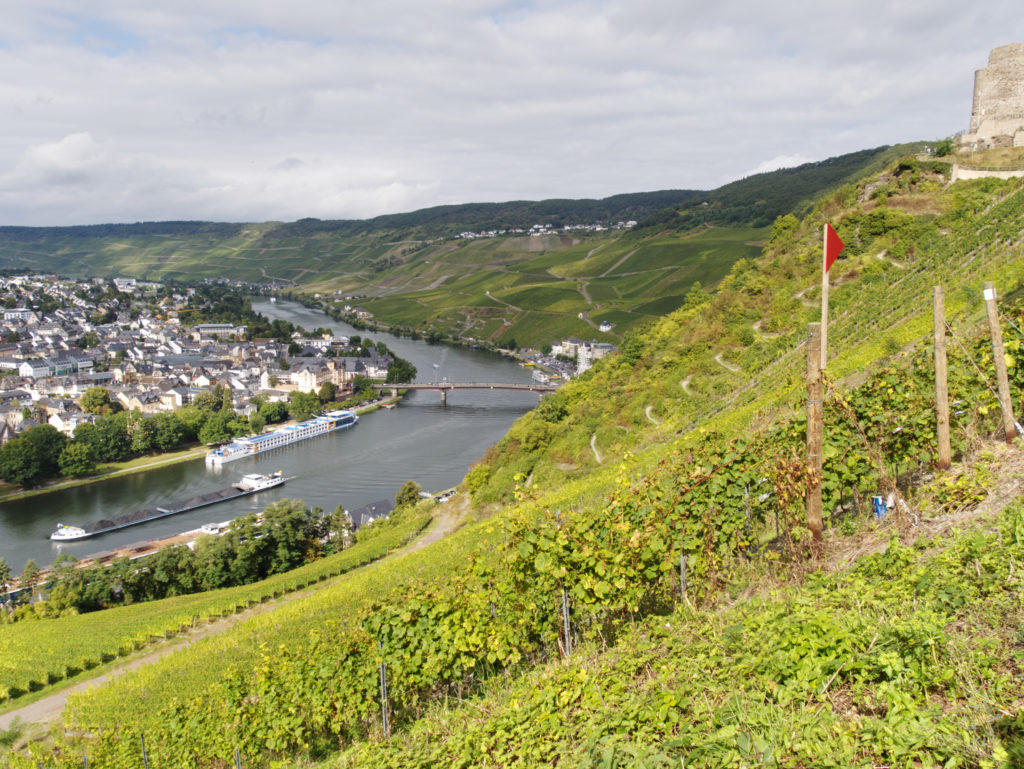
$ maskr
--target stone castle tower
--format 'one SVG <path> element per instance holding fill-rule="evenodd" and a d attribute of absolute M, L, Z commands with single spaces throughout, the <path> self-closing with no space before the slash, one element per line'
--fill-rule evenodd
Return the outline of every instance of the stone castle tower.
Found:
<path fill-rule="evenodd" d="M 976 71 L 970 129 L 969 133 L 961 135 L 959 144 L 979 149 L 1009 146 L 1024 146 L 1024 43 L 1015 43 L 993 49 L 990 54 L 988 67 Z"/>

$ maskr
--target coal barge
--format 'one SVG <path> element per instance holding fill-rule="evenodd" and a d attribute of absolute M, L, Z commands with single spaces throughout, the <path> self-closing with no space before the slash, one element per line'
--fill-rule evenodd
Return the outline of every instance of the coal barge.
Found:
<path fill-rule="evenodd" d="M 285 482 L 282 471 L 266 475 L 258 474 L 247 474 L 238 482 L 226 488 L 167 505 L 137 511 L 110 519 L 102 519 L 84 527 L 67 526 L 63 524 L 58 524 L 57 530 L 49 536 L 51 541 L 74 541 L 158 519 L 214 504 L 279 486 Z"/>

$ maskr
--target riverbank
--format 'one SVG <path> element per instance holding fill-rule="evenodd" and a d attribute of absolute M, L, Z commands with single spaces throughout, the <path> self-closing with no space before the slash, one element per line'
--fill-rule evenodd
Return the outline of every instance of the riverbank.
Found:
<path fill-rule="evenodd" d="M 15 501 L 65 490 L 86 486 L 115 478 L 134 474 L 204 457 L 210 448 L 197 445 L 184 450 L 147 457 L 142 457 L 119 463 L 111 463 L 104 472 L 79 478 L 54 481 L 33 489 L 21 490 L 8 483 L 0 483 L 0 488 L 9 489 L 0 493 L 0 502 Z M 353 409 L 360 415 L 374 411 L 388 404 L 397 403 L 401 398 L 401 394 Z M 281 427 L 294 424 L 294 419 L 274 427 Z"/>
<path fill-rule="evenodd" d="M 114 478 L 133 474 L 192 460 L 204 456 L 209 449 L 205 446 L 195 446 L 181 451 L 162 454 L 155 457 L 142 457 L 125 462 L 108 465 L 109 470 L 90 476 L 51 482 L 34 489 L 11 491 L 0 494 L 0 502 L 21 500 L 50 493 L 89 485 Z M 12 488 L 9 483 L 1 486 Z"/>

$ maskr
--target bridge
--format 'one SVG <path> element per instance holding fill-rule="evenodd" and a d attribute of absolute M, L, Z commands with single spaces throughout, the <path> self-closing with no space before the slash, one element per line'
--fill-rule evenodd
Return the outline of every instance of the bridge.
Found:
<path fill-rule="evenodd" d="M 556 391 L 560 385 L 555 384 L 535 382 L 529 383 L 490 383 L 468 382 L 453 382 L 443 381 L 432 383 L 397 384 L 374 384 L 373 388 L 379 392 L 390 391 L 393 396 L 398 394 L 399 390 L 432 390 L 440 392 L 442 404 L 446 403 L 448 392 L 455 390 L 513 390 L 535 392 L 542 398 L 544 394 Z"/>

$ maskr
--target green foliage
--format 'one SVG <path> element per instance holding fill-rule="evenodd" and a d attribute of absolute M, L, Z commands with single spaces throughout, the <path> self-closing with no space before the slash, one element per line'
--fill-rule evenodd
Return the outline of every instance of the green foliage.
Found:
<path fill-rule="evenodd" d="M 419 501 L 420 485 L 414 481 L 410 480 L 404 483 L 395 497 L 395 504 L 396 508 L 408 505 L 414 505 Z"/>

